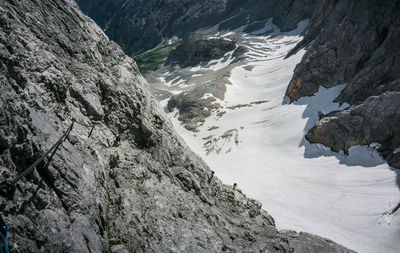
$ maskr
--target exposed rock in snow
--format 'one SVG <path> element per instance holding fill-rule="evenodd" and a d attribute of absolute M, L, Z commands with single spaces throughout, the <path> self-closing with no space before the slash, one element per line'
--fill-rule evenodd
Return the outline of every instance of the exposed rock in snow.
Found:
<path fill-rule="evenodd" d="M 361 104 L 355 107 L 343 111 L 330 113 L 321 119 L 310 131 L 306 136 L 307 140 L 313 143 L 317 142 L 322 143 L 330 147 L 335 151 L 345 150 L 347 153 L 351 146 L 360 145 L 367 145 L 371 143 L 377 142 L 382 144 L 379 149 L 388 161 L 391 166 L 400 168 L 400 154 L 393 152 L 400 142 L 400 92 L 388 92 L 378 96 L 374 96 L 367 99 Z"/>
<path fill-rule="evenodd" d="M 211 81 L 209 83 L 199 86 L 191 88 L 190 90 L 171 97 L 168 103 L 167 107 L 169 111 L 173 111 L 176 107 L 179 111 L 179 119 L 185 126 L 188 130 L 196 131 L 199 126 L 204 122 L 204 119 L 210 116 L 212 111 L 217 109 L 221 107 L 217 99 L 222 100 L 226 91 L 226 87 L 224 83 Z"/>

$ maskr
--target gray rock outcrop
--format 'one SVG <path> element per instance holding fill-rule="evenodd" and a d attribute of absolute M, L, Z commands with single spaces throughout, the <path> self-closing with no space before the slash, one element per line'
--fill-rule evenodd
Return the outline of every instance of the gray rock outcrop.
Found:
<path fill-rule="evenodd" d="M 337 1 L 321 1 L 314 14 L 309 28 L 304 39 L 288 56 L 304 46 L 308 49 L 301 62 L 295 69 L 293 78 L 288 87 L 286 93 L 292 102 L 304 96 L 310 96 L 317 92 L 320 86 L 329 88 L 341 84 L 348 84 L 336 100 L 341 103 L 345 102 L 356 107 L 325 118 L 307 135 L 309 140 L 326 144 L 336 151 L 343 149 L 345 150 L 354 145 L 369 144 L 375 141 L 381 142 L 383 146 L 381 150 L 391 165 L 400 168 L 396 156 L 392 154 L 400 145 L 399 131 L 391 131 L 400 127 L 399 122 L 395 120 L 400 117 L 399 110 L 393 107 L 397 102 L 400 89 L 400 50 L 398 42 L 400 38 L 400 3 L 396 1 L 384 0 L 379 2 L 368 0 L 353 2 L 339 0 Z M 381 100 L 382 104 L 376 103 Z"/>
<path fill-rule="evenodd" d="M 295 69 L 293 79 L 288 88 L 286 94 L 294 101 L 304 96 L 311 96 L 318 90 L 319 86 L 330 87 L 340 84 L 349 83 L 337 101 L 353 104 L 360 103 L 370 96 L 379 95 L 387 91 L 398 91 L 400 87 L 396 83 L 392 83 L 400 78 L 400 52 L 396 42 L 400 39 L 400 31 L 398 27 L 400 23 L 400 7 L 398 2 L 387 0 L 378 2 L 369 0 L 364 0 L 354 3 L 338 0 L 340 1 L 322 1 L 315 12 L 308 30 L 303 41 L 297 45 L 293 52 L 305 46 L 310 45 L 302 61 Z"/>
<path fill-rule="evenodd" d="M 378 96 L 372 96 L 359 105 L 350 109 L 338 112 L 334 112 L 323 117 L 310 131 L 306 136 L 306 139 L 313 143 L 322 143 L 330 147 L 335 151 L 345 150 L 347 152 L 349 148 L 355 145 L 367 145 L 373 143 L 381 143 L 380 150 L 391 166 L 400 168 L 400 152 L 393 152 L 399 147 L 400 139 L 400 92 L 388 92 Z"/>
<path fill-rule="evenodd" d="M 60 147 L 49 166 L 41 165 L 31 174 L 17 183 L 13 201 L 0 197 L 0 201 L 5 205 L 1 213 L 9 227 L 10 252 L 220 252 L 351 252 L 340 245 L 310 234 L 278 231 L 275 227 L 273 218 L 262 209 L 260 203 L 221 183 L 217 177 L 210 178 L 211 172 L 205 163 L 191 151 L 177 135 L 165 118 L 133 61 L 123 53 L 119 46 L 109 40 L 97 25 L 81 13 L 72 0 L 2 0 L 0 4 L 0 167 L 2 180 L 14 178 L 55 143 L 74 118 L 78 121 L 67 139 Z M 112 132 L 120 132 L 122 141 L 117 145 L 112 145 L 115 138 Z M 91 126 L 95 126 L 93 133 L 88 137 Z"/>

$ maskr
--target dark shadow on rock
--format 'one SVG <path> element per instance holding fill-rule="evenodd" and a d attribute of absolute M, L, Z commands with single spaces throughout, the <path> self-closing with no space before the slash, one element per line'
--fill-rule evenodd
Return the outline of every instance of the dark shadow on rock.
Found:
<path fill-rule="evenodd" d="M 303 138 L 302 142 L 305 149 L 304 157 L 309 159 L 316 158 L 323 156 L 327 157 L 332 156 L 336 157 L 340 164 L 351 166 L 374 167 L 387 163 L 373 148 L 365 146 L 360 146 L 352 147 L 349 152 L 349 155 L 347 155 L 342 151 L 338 153 L 330 150 L 330 148 L 325 146 L 322 144 L 312 144 Z"/>
<path fill-rule="evenodd" d="M 338 153 L 333 151 L 328 147 L 322 144 L 312 144 L 303 137 L 298 147 L 304 146 L 305 150 L 304 153 L 304 157 L 310 159 L 321 157 L 329 157 L 334 156 L 339 162 L 339 164 L 343 164 L 349 166 L 354 166 L 373 167 L 387 163 L 378 152 L 374 148 L 366 146 L 357 146 L 350 148 L 348 155 L 342 151 Z M 293 103 L 295 105 L 306 105 L 306 108 L 303 113 L 302 117 L 308 120 L 304 128 L 304 137 L 308 132 L 322 116 L 332 111 L 345 109 L 349 106 L 345 104 L 341 105 L 331 102 L 340 94 L 345 85 L 341 85 L 328 89 L 321 87 L 315 95 L 310 97 L 304 97 Z M 395 171 L 397 175 L 397 184 L 400 189 L 400 171 L 393 168 L 390 169 Z M 282 103 L 287 105 L 289 100 L 286 96 Z"/>

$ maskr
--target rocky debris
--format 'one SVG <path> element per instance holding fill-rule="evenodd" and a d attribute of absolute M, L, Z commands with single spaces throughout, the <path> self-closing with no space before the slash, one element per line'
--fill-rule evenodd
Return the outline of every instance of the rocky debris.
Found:
<path fill-rule="evenodd" d="M 329 240 L 314 236 L 315 235 L 304 233 L 294 233 L 291 231 L 287 231 L 287 236 L 292 239 L 291 240 L 289 244 L 293 247 L 294 251 L 294 252 L 303 253 L 318 253 L 322 252 L 327 253 L 332 253 L 341 252 L 341 248 L 337 246 L 337 244 L 330 240 Z M 318 243 L 313 247 L 309 247 L 308 242 L 310 242 L 311 241 L 315 241 Z"/>
<path fill-rule="evenodd" d="M 220 126 L 212 126 L 208 128 L 207 131 L 212 131 L 220 128 L 218 127 Z"/>
<path fill-rule="evenodd" d="M 239 104 L 231 106 L 227 106 L 226 108 L 230 110 L 235 110 L 248 107 L 252 107 L 256 105 L 262 104 L 270 102 L 269 100 L 260 100 L 262 101 L 258 101 L 252 102 L 248 104 Z"/>
<path fill-rule="evenodd" d="M 40 166 L 30 175 L 18 182 L 13 200 L 0 198 L 5 207 L 1 214 L 9 228 L 9 240 L 10 252 L 217 252 L 225 251 L 238 252 L 294 252 L 297 241 L 303 242 L 311 250 L 330 247 L 332 243 L 310 235 L 306 241 L 296 234 L 281 233 L 274 226 L 273 218 L 264 211 L 259 203 L 223 184 L 215 177 L 210 180 L 210 170 L 200 158 L 190 151 L 165 118 L 133 61 L 114 43 L 109 41 L 100 28 L 80 12 L 72 0 L 15 1 L 3 0 L 0 5 L 0 169 L 3 180 L 13 178 L 55 143 L 74 118 L 79 122 L 57 152 L 49 166 Z M 106 143 L 115 139 L 113 132 L 121 133 L 121 143 L 116 148 Z M 337 244 L 338 252 L 350 252 Z M 94 124 L 95 128 L 89 139 L 88 134 Z M 44 183 L 34 195 L 42 179 Z"/>
<path fill-rule="evenodd" d="M 351 146 L 358 145 L 368 145 L 376 142 L 381 144 L 380 150 L 391 166 L 400 168 L 400 153 L 392 152 L 400 145 L 400 92 L 387 92 L 379 96 L 374 96 L 367 99 L 361 104 L 350 109 L 331 113 L 322 118 L 310 131 L 306 136 L 307 140 L 313 143 L 317 142 L 322 143 L 332 148 L 333 151 L 345 150 L 347 153 Z"/>
<path fill-rule="evenodd" d="M 193 34 L 183 40 L 179 46 L 174 50 L 170 54 L 166 62 L 166 65 L 178 64 L 182 67 L 195 66 L 202 63 L 207 63 L 212 60 L 224 58 L 224 61 L 229 60 L 223 57 L 229 52 L 235 50 L 234 54 L 239 58 L 240 54 L 236 52 L 246 52 L 245 48 L 237 49 L 238 47 L 234 41 L 221 38 L 217 39 L 209 39 L 195 36 L 197 34 Z"/>
<path fill-rule="evenodd" d="M 214 152 L 219 155 L 223 150 L 226 154 L 227 153 L 231 152 L 231 147 L 239 145 L 240 141 L 239 136 L 239 131 L 236 129 L 232 129 L 227 131 L 220 136 L 218 137 L 214 137 L 214 135 L 209 136 L 202 139 L 206 141 L 203 146 L 207 153 L 207 155 Z"/>
<path fill-rule="evenodd" d="M 183 123 L 185 128 L 191 131 L 197 131 L 197 128 L 201 126 L 205 122 L 205 118 L 209 117 L 213 111 L 218 109 L 222 106 L 217 102 L 217 98 L 223 101 L 226 90 L 226 86 L 221 82 L 215 81 L 217 82 L 212 81 L 202 85 L 196 86 L 188 91 L 177 95 L 172 96 L 168 103 L 167 108 L 169 111 L 173 111 L 176 107 L 179 111 L 179 115 L 178 120 Z"/>
<path fill-rule="evenodd" d="M 252 107 L 252 105 L 250 104 L 237 104 L 237 105 L 225 107 L 230 110 L 234 110 L 248 107 Z"/>
<path fill-rule="evenodd" d="M 301 63 L 297 65 L 292 79 L 287 89 L 286 94 L 292 102 L 304 96 L 310 96 L 317 92 L 320 86 L 327 87 L 348 83 L 335 102 L 345 102 L 351 105 L 361 105 L 352 109 L 336 113 L 332 116 L 324 118 L 317 125 L 307 136 L 310 141 L 324 143 L 336 151 L 343 149 L 347 151 L 352 145 L 364 145 L 376 141 L 382 142 L 382 155 L 387 158 L 392 166 L 398 167 L 397 159 L 393 152 L 396 147 L 400 146 L 400 139 L 398 131 L 392 131 L 393 127 L 391 118 L 397 118 L 398 114 L 392 105 L 397 104 L 398 94 L 394 91 L 400 91 L 400 58 L 398 42 L 400 38 L 400 6 L 397 2 L 386 0 L 379 2 L 364 0 L 354 3 L 341 0 L 337 1 L 321 1 L 314 14 L 309 28 L 304 39 L 288 56 L 303 47 L 309 47 Z M 378 99 L 383 99 L 386 103 L 373 107 Z M 392 111 L 394 115 L 389 115 L 386 111 Z M 380 119 L 379 125 L 376 119 Z M 372 119 L 372 115 L 377 118 Z"/>
<path fill-rule="evenodd" d="M 181 38 L 188 34 L 201 28 L 220 24 L 219 30 L 231 30 L 247 25 L 246 32 L 256 31 L 263 28 L 267 19 L 272 18 L 274 23 L 283 31 L 289 31 L 295 29 L 300 21 L 311 17 L 316 6 L 319 1 L 315 0 L 271 0 L 267 1 L 253 0 L 161 0 L 149 0 L 145 1 L 137 0 L 128 1 L 118 0 L 76 0 L 83 11 L 96 21 L 112 40 L 116 41 L 129 56 L 142 50 L 146 51 L 153 48 L 161 43 L 163 39 L 176 36 Z"/>
<path fill-rule="evenodd" d="M 250 103 L 253 105 L 258 105 L 271 102 L 270 100 L 259 100 L 261 101 L 256 101 Z"/>
<path fill-rule="evenodd" d="M 230 59 L 230 63 L 218 67 L 220 68 L 209 69 L 193 72 L 190 67 L 182 68 L 176 65 L 170 66 L 165 66 L 151 77 L 147 75 L 153 93 L 159 98 L 168 99 L 166 95 L 165 89 L 170 90 L 168 103 L 165 109 L 171 112 L 177 108 L 179 111 L 179 119 L 183 124 L 185 128 L 191 131 L 197 131 L 198 127 L 202 126 L 206 118 L 212 115 L 215 111 L 219 118 L 225 111 L 220 111 L 221 107 L 220 102 L 224 100 L 227 85 L 231 85 L 230 79 L 232 69 L 240 65 L 240 62 L 235 63 Z M 230 54 L 225 57 L 229 58 Z M 176 94 L 177 91 L 181 93 Z M 160 84 L 160 79 L 162 80 Z"/>

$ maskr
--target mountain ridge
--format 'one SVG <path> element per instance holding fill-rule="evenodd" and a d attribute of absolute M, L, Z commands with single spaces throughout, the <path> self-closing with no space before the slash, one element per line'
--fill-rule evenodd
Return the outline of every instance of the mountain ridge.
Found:
<path fill-rule="evenodd" d="M 284 31 L 288 31 L 294 29 L 300 21 L 311 17 L 317 1 L 313 0 L 286 0 L 282 1 L 274 0 L 263 2 L 256 0 L 204 0 L 198 1 L 190 0 L 178 1 L 174 0 L 128 1 L 121 1 L 77 0 L 78 4 L 84 12 L 91 17 L 104 29 L 108 36 L 118 43 L 128 55 L 132 55 L 140 50 L 148 50 L 155 47 L 165 39 L 169 39 L 175 36 L 182 37 L 198 29 L 220 23 L 220 30 L 235 29 L 246 24 L 253 24 L 247 28 L 254 31 L 262 27 L 266 20 L 270 18 Z"/>

